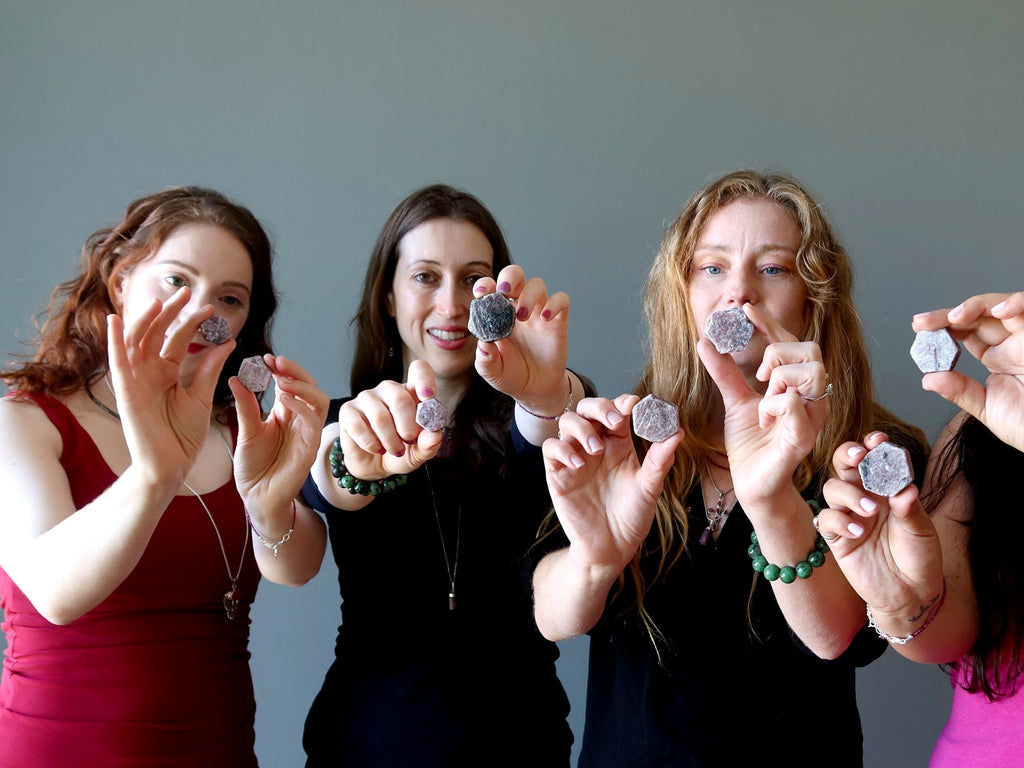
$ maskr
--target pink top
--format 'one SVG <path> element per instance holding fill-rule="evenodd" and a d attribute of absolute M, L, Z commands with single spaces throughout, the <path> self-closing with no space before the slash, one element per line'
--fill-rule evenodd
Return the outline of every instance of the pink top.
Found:
<path fill-rule="evenodd" d="M 950 716 L 937 741 L 928 768 L 959 768 L 1004 767 L 1024 764 L 1024 693 L 1019 685 L 1014 695 L 990 701 L 984 693 L 969 693 L 959 686 L 959 670 L 953 670 L 950 675 L 954 690 Z"/>

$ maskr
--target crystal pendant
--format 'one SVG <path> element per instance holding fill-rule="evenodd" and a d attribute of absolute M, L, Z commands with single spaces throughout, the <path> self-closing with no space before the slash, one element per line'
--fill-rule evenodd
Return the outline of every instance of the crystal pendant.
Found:
<path fill-rule="evenodd" d="M 238 615 L 241 604 L 242 593 L 234 582 L 230 589 L 223 595 L 223 606 L 228 620 L 234 620 Z"/>

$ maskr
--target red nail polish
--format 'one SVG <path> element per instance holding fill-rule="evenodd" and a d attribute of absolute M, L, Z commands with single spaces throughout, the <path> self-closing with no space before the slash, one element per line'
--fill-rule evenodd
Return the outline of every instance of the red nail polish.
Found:
<path fill-rule="evenodd" d="M 517 310 L 516 315 L 519 320 L 525 320 L 528 315 L 528 310 L 524 307 L 520 306 Z"/>

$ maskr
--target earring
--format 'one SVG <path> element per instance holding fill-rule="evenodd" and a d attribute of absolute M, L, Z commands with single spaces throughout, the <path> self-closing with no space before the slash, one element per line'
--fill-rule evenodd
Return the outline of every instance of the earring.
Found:
<path fill-rule="evenodd" d="M 396 352 L 395 348 L 393 345 L 389 345 L 387 354 L 389 358 L 393 358 L 395 356 Z"/>

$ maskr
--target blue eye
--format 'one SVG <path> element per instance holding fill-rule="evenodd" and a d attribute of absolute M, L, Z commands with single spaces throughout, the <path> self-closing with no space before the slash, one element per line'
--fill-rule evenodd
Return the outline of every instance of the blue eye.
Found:
<path fill-rule="evenodd" d="M 784 273 L 785 271 L 782 267 L 773 265 L 772 266 L 768 266 L 763 269 L 764 273 L 770 275 L 779 275 Z"/>
<path fill-rule="evenodd" d="M 175 288 L 179 288 L 187 285 L 186 281 L 181 276 L 175 275 L 169 275 L 164 278 L 166 282 Z"/>
<path fill-rule="evenodd" d="M 714 265 L 706 265 L 700 269 L 709 275 L 718 275 L 722 273 L 721 267 Z"/>

